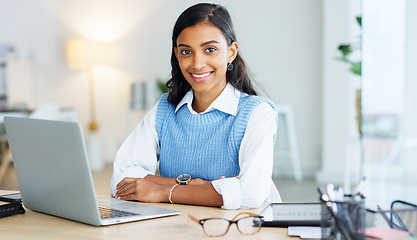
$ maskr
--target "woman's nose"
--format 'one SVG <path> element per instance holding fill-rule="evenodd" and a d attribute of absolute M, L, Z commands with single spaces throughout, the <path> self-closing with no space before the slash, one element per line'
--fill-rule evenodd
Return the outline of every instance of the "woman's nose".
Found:
<path fill-rule="evenodd" d="M 199 70 L 205 67 L 206 65 L 206 60 L 204 55 L 202 54 L 200 54 L 196 53 L 198 54 L 194 54 L 193 63 L 193 68 L 197 70 Z"/>

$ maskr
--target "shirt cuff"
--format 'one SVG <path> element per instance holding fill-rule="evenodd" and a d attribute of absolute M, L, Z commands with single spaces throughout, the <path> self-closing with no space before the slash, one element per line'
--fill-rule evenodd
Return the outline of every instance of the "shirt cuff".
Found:
<path fill-rule="evenodd" d="M 231 177 L 233 178 L 228 178 L 216 180 L 212 181 L 212 185 L 217 192 L 221 195 L 222 195 L 223 200 L 223 204 L 222 208 L 225 209 L 238 209 L 241 207 L 242 203 L 242 194 L 240 185 L 239 180 L 235 177 Z"/>

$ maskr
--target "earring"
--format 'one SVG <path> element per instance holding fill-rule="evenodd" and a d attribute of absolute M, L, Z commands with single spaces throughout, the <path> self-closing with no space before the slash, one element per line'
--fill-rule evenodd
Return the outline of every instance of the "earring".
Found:
<path fill-rule="evenodd" d="M 227 66 L 227 70 L 230 71 L 232 71 L 234 67 L 233 63 L 231 62 L 233 61 L 230 61 Z"/>

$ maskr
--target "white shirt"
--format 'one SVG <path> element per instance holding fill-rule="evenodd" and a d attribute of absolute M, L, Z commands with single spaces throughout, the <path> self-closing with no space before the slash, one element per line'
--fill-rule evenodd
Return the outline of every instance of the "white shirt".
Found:
<path fill-rule="evenodd" d="M 239 160 L 240 172 L 238 178 L 234 177 L 212 181 L 213 188 L 223 197 L 223 209 L 254 208 L 259 207 L 266 199 L 270 202 L 281 202 L 280 196 L 272 180 L 273 160 L 273 136 L 276 132 L 277 128 L 276 121 L 276 111 L 267 103 L 263 102 L 256 107 L 250 117 L 241 144 L 239 152 Z M 138 178 L 142 178 L 149 174 L 154 175 L 157 168 L 157 157 L 160 151 L 158 135 L 155 128 L 155 123 L 158 102 L 146 115 L 124 142 L 117 153 L 114 163 L 114 170 L 111 182 L 112 195 L 116 193 L 116 185 L 126 177 Z M 193 94 L 192 90 L 188 92 L 177 106 L 176 111 L 185 103 L 192 114 L 203 114 L 216 109 L 232 115 L 236 116 L 240 96 L 240 92 L 228 83 L 224 90 L 203 113 L 196 113 L 192 108 Z"/>

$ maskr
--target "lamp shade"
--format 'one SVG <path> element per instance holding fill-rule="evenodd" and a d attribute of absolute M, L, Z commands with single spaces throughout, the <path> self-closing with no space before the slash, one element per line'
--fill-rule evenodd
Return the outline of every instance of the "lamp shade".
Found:
<path fill-rule="evenodd" d="M 84 69 L 96 64 L 108 64 L 111 60 L 111 50 L 112 48 L 110 43 L 99 42 L 95 42 L 80 38 L 72 38 L 67 41 L 66 51 L 67 63 L 70 68 L 77 69 Z"/>

